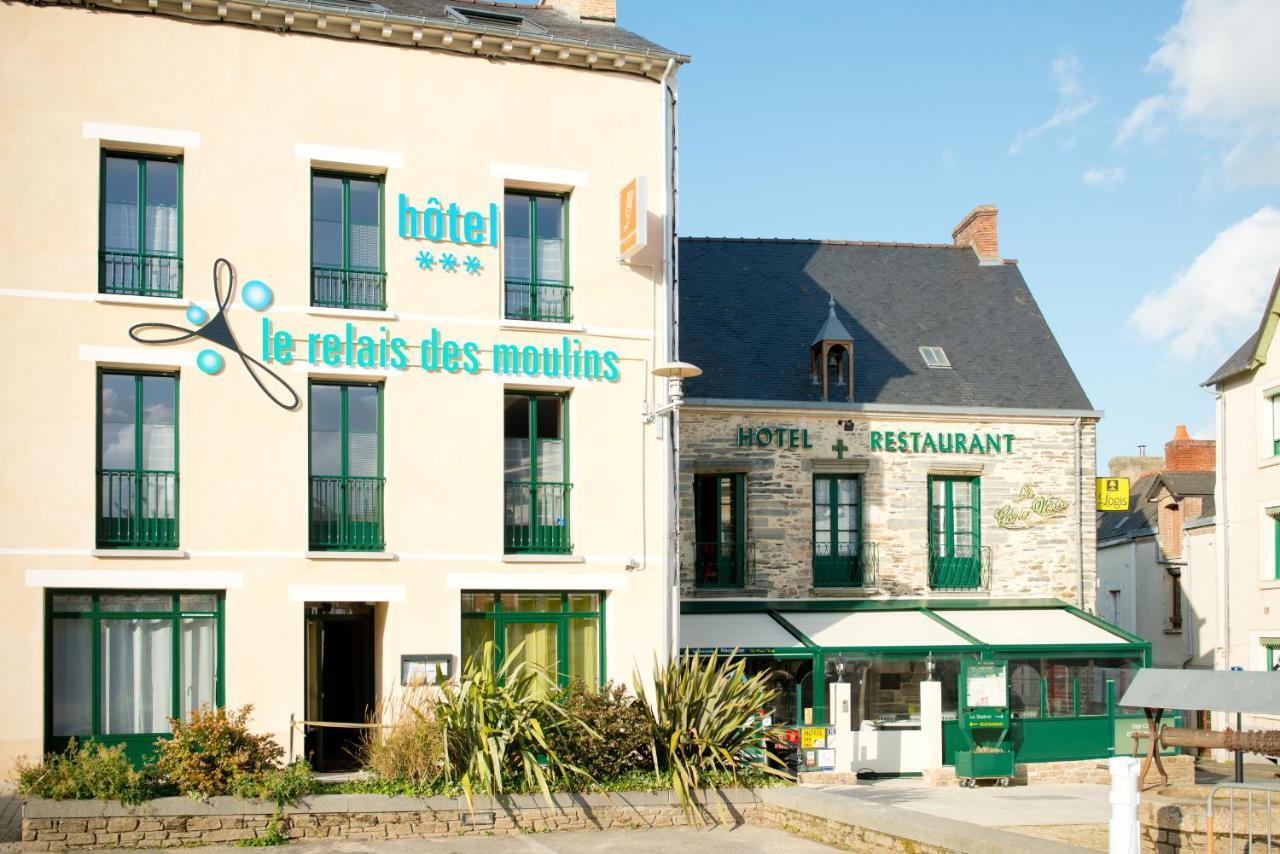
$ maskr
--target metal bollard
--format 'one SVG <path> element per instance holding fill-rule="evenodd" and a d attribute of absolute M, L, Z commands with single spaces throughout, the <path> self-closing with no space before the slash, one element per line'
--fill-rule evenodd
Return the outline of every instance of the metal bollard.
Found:
<path fill-rule="evenodd" d="M 1109 854 L 1140 854 L 1140 830 L 1137 811 L 1139 801 L 1138 778 L 1141 762 L 1136 757 L 1114 757 L 1109 760 L 1111 783 L 1110 793 L 1111 813 L 1109 836 Z"/>

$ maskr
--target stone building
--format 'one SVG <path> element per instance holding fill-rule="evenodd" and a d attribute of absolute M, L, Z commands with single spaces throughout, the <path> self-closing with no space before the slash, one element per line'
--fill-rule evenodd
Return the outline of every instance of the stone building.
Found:
<path fill-rule="evenodd" d="M 921 680 L 942 680 L 945 741 L 953 750 L 959 661 L 970 656 L 1006 660 L 1022 760 L 1106 756 L 1111 744 L 1061 729 L 1107 710 L 1108 698 L 1146 654 L 1145 644 L 1093 617 L 1096 571 L 1094 532 L 1095 431 L 1098 418 L 1014 262 L 999 257 L 994 206 L 979 206 L 964 218 L 947 244 L 681 238 L 678 355 L 704 372 L 687 383 L 679 419 L 677 492 L 682 646 L 687 649 L 749 650 L 752 668 L 771 671 L 783 693 L 776 716 L 797 723 L 826 720 L 826 687 L 835 681 L 853 684 L 853 728 L 868 728 L 860 745 L 868 768 L 896 772 L 921 770 L 911 740 L 921 725 Z"/>

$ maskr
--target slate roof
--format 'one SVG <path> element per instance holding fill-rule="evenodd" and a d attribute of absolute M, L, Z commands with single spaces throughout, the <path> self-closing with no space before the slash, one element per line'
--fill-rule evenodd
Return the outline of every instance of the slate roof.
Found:
<path fill-rule="evenodd" d="M 1220 383 L 1237 375 L 1253 369 L 1259 365 L 1257 350 L 1267 332 L 1267 326 L 1272 314 L 1278 311 L 1277 301 L 1280 296 L 1280 271 L 1278 273 L 1264 307 L 1264 312 L 1257 328 L 1253 333 L 1201 386 L 1210 386 Z"/>
<path fill-rule="evenodd" d="M 597 21 L 583 21 L 554 9 L 521 4 L 505 3 L 454 2 L 450 0 L 372 0 L 394 14 L 418 17 L 444 22 L 454 27 L 467 28 L 467 24 L 448 14 L 447 7 L 454 7 L 464 12 L 468 9 L 521 16 L 546 30 L 546 34 L 556 39 L 576 41 L 587 46 L 679 57 L 680 55 L 625 29 L 610 23 Z M 342 0 L 330 0 L 335 5 L 342 5 Z M 537 33 L 520 33 L 532 36 Z"/>
<path fill-rule="evenodd" d="M 1131 483 L 1129 511 L 1123 512 L 1106 512 L 1098 513 L 1096 537 L 1099 544 L 1109 540 L 1129 539 L 1154 533 L 1157 526 L 1158 507 L 1148 500 L 1150 492 L 1160 475 L 1147 475 Z"/>
<path fill-rule="evenodd" d="M 1176 496 L 1212 496 L 1215 488 L 1216 473 L 1212 471 L 1206 472 L 1164 472 L 1158 475 L 1159 480 Z"/>
<path fill-rule="evenodd" d="M 822 392 L 809 375 L 809 346 L 828 314 L 828 297 L 835 298 L 837 316 L 854 339 L 854 403 L 866 403 L 1071 410 L 1092 410 L 1092 406 L 1046 322 L 1015 263 L 981 264 L 972 249 L 948 244 L 897 244 L 716 238 L 679 239 L 680 358 L 703 368 L 703 375 L 685 382 L 688 398 L 780 401 L 820 401 Z M 942 346 L 953 368 L 928 369 L 919 351 L 920 346 Z"/>

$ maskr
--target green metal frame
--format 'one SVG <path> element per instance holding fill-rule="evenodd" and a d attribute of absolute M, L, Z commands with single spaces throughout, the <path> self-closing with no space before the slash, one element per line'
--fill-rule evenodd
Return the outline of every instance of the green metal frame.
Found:
<path fill-rule="evenodd" d="M 812 561 L 813 587 L 839 587 L 862 586 L 865 582 L 865 569 L 862 552 L 863 542 L 862 510 L 863 504 L 863 478 L 857 474 L 822 473 L 813 475 L 813 509 L 811 521 L 811 528 L 813 547 Z M 856 548 L 853 555 L 846 557 L 839 556 L 838 497 L 838 485 L 841 480 L 853 481 L 856 490 L 853 525 Z M 830 484 L 828 491 L 828 505 L 831 527 L 828 533 L 830 553 L 825 556 L 818 556 L 819 533 L 816 526 L 818 505 L 817 498 L 817 483 L 824 480 Z"/>
<path fill-rule="evenodd" d="M 504 315 L 509 319 L 568 323 L 572 321 L 572 286 L 570 280 L 569 247 L 569 217 L 570 199 L 568 194 L 511 189 L 506 189 L 504 196 L 504 204 L 506 197 L 520 197 L 528 199 L 530 231 L 530 276 L 528 280 L 515 279 L 504 277 L 504 290 L 508 292 L 514 287 L 527 289 L 530 309 L 527 315 L 513 313 L 508 300 L 504 299 Z M 539 274 L 537 254 L 537 202 L 538 198 L 558 199 L 562 204 L 561 240 L 563 276 L 560 281 L 543 280 Z M 562 294 L 563 313 L 542 315 L 539 311 L 539 292 L 540 288 L 554 288 Z"/>
<path fill-rule="evenodd" d="M 387 282 L 385 250 L 386 229 L 385 188 L 384 176 L 379 175 L 312 169 L 310 177 L 310 216 L 308 234 L 311 275 L 310 292 L 311 305 L 319 307 L 370 310 L 385 310 L 387 306 Z M 353 267 L 351 263 L 350 230 L 350 184 L 351 180 L 376 182 L 378 189 L 379 262 L 377 269 Z M 342 266 L 318 265 L 315 260 L 314 228 L 315 218 L 315 178 L 326 178 L 342 180 Z M 342 280 L 343 300 L 317 301 L 316 278 L 317 270 L 338 275 Z M 373 274 L 379 278 L 379 299 L 375 302 L 354 300 L 351 295 L 351 277 Z"/>
<path fill-rule="evenodd" d="M 385 549 L 385 481 L 384 458 L 385 448 L 384 387 L 379 383 L 371 383 L 313 380 L 308 383 L 308 411 L 313 411 L 311 396 L 313 389 L 318 386 L 337 387 L 340 391 L 341 474 L 317 476 L 312 473 L 311 426 L 308 422 L 308 537 L 309 549 L 317 551 L 381 551 Z M 378 473 L 375 477 L 349 475 L 349 452 L 348 389 L 353 387 L 370 388 L 377 392 L 378 444 Z M 342 499 L 339 526 L 347 534 L 340 534 L 336 542 L 322 543 L 315 540 L 316 524 L 311 489 L 318 481 L 339 482 Z M 346 497 L 351 483 L 367 484 L 375 487 L 378 497 L 378 521 L 371 523 L 359 523 L 367 528 L 374 527 L 357 537 L 348 516 L 350 509 Z"/>
<path fill-rule="evenodd" d="M 928 575 L 930 588 L 951 590 L 978 589 L 982 587 L 981 489 L 979 476 L 931 476 L 927 477 L 929 553 Z M 967 484 L 970 490 L 971 536 L 971 557 L 956 557 L 955 502 L 956 484 Z M 945 483 L 943 505 L 936 504 L 934 498 L 934 483 Z M 940 507 L 944 510 L 944 530 L 936 530 L 935 510 Z"/>
<path fill-rule="evenodd" d="M 184 208 L 184 192 L 183 157 L 176 155 L 163 155 L 103 148 L 100 153 L 99 184 L 99 292 L 180 299 L 183 292 Z M 131 254 L 107 249 L 105 227 L 106 199 L 105 176 L 107 158 L 133 160 L 137 163 L 139 233 L 136 255 L 142 287 L 124 290 L 108 290 L 106 286 L 106 255 L 111 254 Z M 175 163 L 177 167 L 177 253 L 148 252 L 146 246 L 146 165 L 147 161 Z M 145 286 L 146 261 L 151 258 L 176 260 L 177 264 L 177 292 L 153 292 Z"/>
<path fill-rule="evenodd" d="M 172 623 L 172 702 L 169 717 L 179 717 L 181 708 L 181 620 L 188 617 L 215 618 L 216 653 L 214 693 L 216 706 L 225 707 L 225 594 L 220 590 L 116 590 L 46 589 L 44 631 L 44 739 L 46 751 L 55 752 L 64 750 L 70 738 L 90 738 L 108 745 L 123 744 L 131 761 L 138 764 L 150 753 L 158 738 L 168 736 L 170 732 L 121 735 L 106 734 L 101 731 L 101 666 L 101 622 L 112 619 L 170 619 Z M 82 619 L 92 621 L 91 640 L 91 710 L 92 732 L 68 736 L 53 736 L 53 622 L 62 619 Z M 171 610 L 153 612 L 105 611 L 99 610 L 99 598 L 105 595 L 170 595 L 172 604 Z M 54 596 L 87 595 L 91 597 L 91 611 L 54 612 L 53 606 Z M 216 601 L 214 611 L 181 610 L 179 597 L 184 595 L 213 595 Z"/>
<path fill-rule="evenodd" d="M 605 593 L 600 591 L 536 591 L 532 590 L 510 591 L 465 591 L 494 597 L 494 611 L 462 611 L 462 620 L 488 620 L 494 624 L 494 641 L 496 653 L 496 666 L 501 667 L 506 655 L 505 628 L 510 623 L 552 623 L 556 625 L 557 647 L 557 684 L 563 688 L 569 686 L 568 665 L 568 641 L 569 621 L 577 619 L 597 619 L 598 658 L 599 664 L 598 684 L 605 684 L 607 671 L 606 644 Z M 560 596 L 560 611 L 535 611 L 503 612 L 501 596 L 514 594 L 555 595 Z M 569 611 L 569 599 L 570 595 L 594 595 L 598 597 L 598 608 L 593 611 Z M 466 661 L 465 652 L 461 660 Z"/>
<path fill-rule="evenodd" d="M 179 374 L 175 372 L 123 370 L 99 368 L 96 375 L 95 496 L 95 543 L 98 548 L 159 549 L 173 549 L 179 546 L 180 498 L 179 456 L 180 446 L 180 389 Z M 142 494 L 141 481 L 145 475 L 172 475 L 174 508 L 171 524 L 157 537 L 150 539 L 135 538 L 127 542 L 110 542 L 103 539 L 103 476 L 116 474 L 134 475 L 139 482 L 134 492 L 133 520 L 142 520 Z M 135 445 L 133 469 L 103 469 L 102 462 L 103 413 L 102 408 L 103 377 L 107 375 L 133 377 L 135 385 Z M 143 469 L 143 378 L 172 378 L 174 394 L 174 452 L 171 470 Z"/>
<path fill-rule="evenodd" d="M 721 588 L 738 589 L 744 588 L 746 583 L 746 509 L 745 472 L 729 472 L 711 473 L 694 474 L 695 542 L 695 585 L 700 588 L 709 589 Z M 731 481 L 732 496 L 729 504 L 734 522 L 733 550 L 727 561 L 724 554 L 725 538 L 720 510 L 723 501 L 725 481 Z M 714 482 L 716 510 L 713 521 L 715 538 L 711 538 L 708 523 L 700 516 L 699 483 Z M 713 582 L 704 582 L 699 568 L 701 559 L 699 552 L 703 545 L 712 545 L 716 547 L 717 580 Z"/>
<path fill-rule="evenodd" d="M 572 540 L 571 504 L 572 480 L 570 458 L 569 395 L 562 393 L 507 390 L 504 396 L 523 397 L 528 405 L 528 432 L 530 439 L 530 481 L 504 481 L 504 503 L 510 503 L 508 495 L 512 487 L 528 490 L 530 521 L 529 526 L 509 524 L 504 516 L 504 553 L 572 554 Z M 561 408 L 560 418 L 562 449 L 563 481 L 543 481 L 539 475 L 539 461 L 541 454 L 541 440 L 537 431 L 537 411 L 539 400 L 556 401 Z M 543 487 L 557 488 L 561 491 L 564 513 L 564 525 L 540 525 L 538 504 Z"/>

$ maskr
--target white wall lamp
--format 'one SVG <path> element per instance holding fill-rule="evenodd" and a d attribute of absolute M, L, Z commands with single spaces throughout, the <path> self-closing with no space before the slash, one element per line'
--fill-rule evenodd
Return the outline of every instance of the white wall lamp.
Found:
<path fill-rule="evenodd" d="M 661 364 L 655 367 L 652 372 L 654 376 L 668 379 L 668 396 L 671 402 L 653 412 L 648 411 L 648 405 L 646 401 L 644 416 L 646 423 L 652 423 L 659 416 L 674 412 L 683 405 L 683 389 L 682 384 L 684 379 L 696 377 L 702 374 L 702 370 L 696 366 L 685 362 L 676 361 Z"/>

